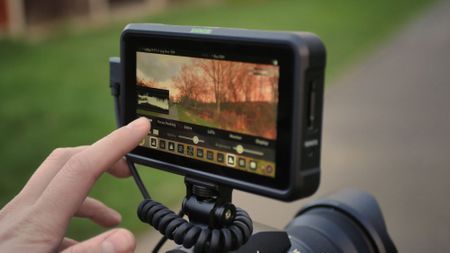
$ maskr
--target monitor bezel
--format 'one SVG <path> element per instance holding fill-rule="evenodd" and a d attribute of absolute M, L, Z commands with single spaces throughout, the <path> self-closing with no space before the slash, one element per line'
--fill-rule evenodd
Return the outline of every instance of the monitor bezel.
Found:
<path fill-rule="evenodd" d="M 241 61 L 247 61 L 251 58 L 263 55 L 279 61 L 279 94 L 277 114 L 277 135 L 275 153 L 276 174 L 274 178 L 259 175 L 222 166 L 143 147 L 138 147 L 129 153 L 139 163 L 183 175 L 203 177 L 235 188 L 248 190 L 248 185 L 253 185 L 259 188 L 268 188 L 281 191 L 285 191 L 291 188 L 291 179 L 293 166 L 292 161 L 293 152 L 291 151 L 292 143 L 300 133 L 293 130 L 293 114 L 294 96 L 295 68 L 299 68 L 295 60 L 297 53 L 290 43 L 285 43 L 281 41 L 258 41 L 218 38 L 203 36 L 180 36 L 157 33 L 153 34 L 149 33 L 144 34 L 128 32 L 122 36 L 122 60 L 124 85 L 121 91 L 122 105 L 127 105 L 122 108 L 123 125 L 137 118 L 136 109 L 136 52 L 145 47 L 166 47 L 175 49 L 180 48 L 199 51 L 207 49 L 218 54 L 229 55 L 241 52 Z"/>

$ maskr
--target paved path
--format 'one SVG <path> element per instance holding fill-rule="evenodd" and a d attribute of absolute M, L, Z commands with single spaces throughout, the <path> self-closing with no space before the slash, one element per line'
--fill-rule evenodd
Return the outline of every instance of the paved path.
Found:
<path fill-rule="evenodd" d="M 244 193 L 235 193 L 235 201 L 237 205 L 249 211 L 254 219 L 272 226 L 282 228 L 303 204 L 319 196 L 347 187 L 354 187 L 368 191 L 374 194 L 381 204 L 389 230 L 400 252 L 450 252 L 450 0 L 444 0 L 434 7 L 399 34 L 386 46 L 378 50 L 366 61 L 360 63 L 326 90 L 324 124 L 323 134 L 322 181 L 319 192 L 309 199 L 287 204 Z M 140 243 L 138 252 L 148 252 L 148 247 L 152 244 L 151 240 L 146 243 Z"/>
<path fill-rule="evenodd" d="M 356 187 L 373 193 L 381 203 L 389 230 L 400 252 L 450 252 L 450 1 L 446 0 L 437 5 L 395 37 L 391 43 L 377 51 L 366 61 L 361 63 L 336 83 L 332 83 L 326 91 L 323 134 L 322 179 L 319 191 L 315 197 L 346 187 Z M 240 194 L 235 198 L 237 203 L 251 212 L 255 219 L 276 227 L 283 227 L 305 201 L 288 204 L 254 197 L 249 194 Z"/>

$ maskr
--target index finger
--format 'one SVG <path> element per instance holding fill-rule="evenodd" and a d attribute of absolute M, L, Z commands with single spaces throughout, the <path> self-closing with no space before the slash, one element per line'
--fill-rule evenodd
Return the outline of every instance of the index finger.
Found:
<path fill-rule="evenodd" d="M 42 212 L 47 216 L 52 217 L 53 223 L 59 225 L 67 223 L 75 213 L 83 202 L 98 177 L 126 154 L 138 145 L 138 144 L 147 134 L 149 130 L 149 121 L 145 118 L 139 118 L 126 126 L 116 130 L 107 136 L 101 139 L 81 152 L 73 156 L 69 160 L 51 181 L 35 205 L 40 214 Z"/>

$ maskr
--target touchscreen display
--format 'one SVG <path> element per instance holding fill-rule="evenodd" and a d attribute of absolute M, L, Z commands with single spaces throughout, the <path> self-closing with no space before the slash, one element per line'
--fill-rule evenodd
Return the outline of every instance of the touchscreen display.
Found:
<path fill-rule="evenodd" d="M 188 52 L 183 54 L 169 50 L 143 49 L 136 52 L 136 76 L 137 94 L 136 101 L 137 115 L 149 118 L 151 122 L 151 129 L 148 136 L 140 145 L 143 147 L 225 167 L 274 178 L 276 170 L 275 149 L 277 134 L 277 116 L 279 67 L 276 59 L 257 59 L 253 62 L 243 62 L 220 55 L 198 55 Z"/>

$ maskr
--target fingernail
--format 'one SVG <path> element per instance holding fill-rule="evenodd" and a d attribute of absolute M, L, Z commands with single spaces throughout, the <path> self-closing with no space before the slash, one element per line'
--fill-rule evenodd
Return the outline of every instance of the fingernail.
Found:
<path fill-rule="evenodd" d="M 136 128 L 140 128 L 146 125 L 147 123 L 148 125 L 148 119 L 144 117 L 141 117 L 129 123 L 126 127 L 131 129 Z"/>
<path fill-rule="evenodd" d="M 101 247 L 102 249 L 102 253 L 114 253 L 116 252 L 114 246 L 114 244 L 108 240 L 104 240 L 106 241 L 103 241 Z"/>
<path fill-rule="evenodd" d="M 119 223 L 121 222 L 122 218 L 121 214 L 117 212 L 113 214 L 113 218 Z"/>
<path fill-rule="evenodd" d="M 116 226 L 121 223 L 122 218 L 120 214 L 120 213 L 114 211 L 114 212 L 109 213 L 108 223 L 103 225 L 110 227 Z"/>
<path fill-rule="evenodd" d="M 101 247 L 102 253 L 123 253 L 132 251 L 134 248 L 134 238 L 130 232 L 126 230 L 122 229 L 120 229 L 115 232 L 107 237 L 102 243 Z"/>

